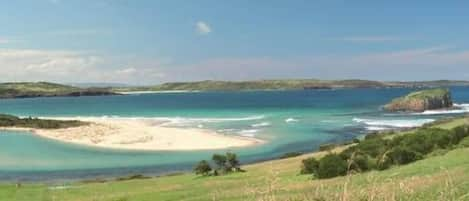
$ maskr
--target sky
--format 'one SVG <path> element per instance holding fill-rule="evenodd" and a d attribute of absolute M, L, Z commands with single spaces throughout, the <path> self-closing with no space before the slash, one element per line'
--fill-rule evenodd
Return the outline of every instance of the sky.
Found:
<path fill-rule="evenodd" d="M 178 81 L 286 79 L 301 78 L 332 79 L 364 79 L 390 81 L 450 79 L 469 80 L 469 1 L 396 1 L 280 0 L 236 0 L 232 1 L 208 0 L 20 0 L 11 1 L 0 0 L 0 82 L 19 81 L 46 81 L 66 83 L 90 82 L 126 83 L 136 85 L 146 85 Z"/>

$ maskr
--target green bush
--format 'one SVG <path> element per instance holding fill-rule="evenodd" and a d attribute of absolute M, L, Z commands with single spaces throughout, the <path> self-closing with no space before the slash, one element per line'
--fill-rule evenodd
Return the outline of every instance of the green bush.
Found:
<path fill-rule="evenodd" d="M 393 148 L 387 155 L 392 161 L 395 164 L 401 165 L 406 164 L 422 159 L 422 155 L 411 150 L 405 147 L 398 146 L 398 147 Z"/>
<path fill-rule="evenodd" d="M 346 175 L 348 166 L 346 161 L 340 156 L 337 154 L 332 153 L 325 156 L 319 160 L 319 165 L 317 170 L 316 175 L 319 178 L 331 178 L 333 177 Z"/>
<path fill-rule="evenodd" d="M 315 158 L 311 157 L 312 158 L 309 158 L 302 160 L 302 163 L 301 174 L 316 174 L 319 167 L 319 163 Z"/>
<path fill-rule="evenodd" d="M 371 156 L 372 157 L 376 157 L 386 151 L 388 147 L 388 140 L 378 137 L 373 138 L 367 139 L 362 141 L 358 144 L 356 149 L 360 150 L 362 152 Z"/>
<path fill-rule="evenodd" d="M 376 169 L 380 170 L 384 170 L 390 168 L 392 166 L 393 162 L 393 161 L 386 153 L 380 156 L 375 159 L 376 163 Z"/>
<path fill-rule="evenodd" d="M 348 166 L 349 171 L 360 172 L 368 171 L 369 170 L 374 168 L 374 165 L 370 157 L 366 154 L 355 152 L 350 158 L 348 161 L 349 167 Z"/>

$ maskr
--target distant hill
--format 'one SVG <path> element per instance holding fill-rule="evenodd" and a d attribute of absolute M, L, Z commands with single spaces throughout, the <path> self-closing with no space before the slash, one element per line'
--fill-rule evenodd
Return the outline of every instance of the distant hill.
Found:
<path fill-rule="evenodd" d="M 87 88 L 101 88 L 118 87 L 131 87 L 135 85 L 131 85 L 123 83 L 107 83 L 95 82 L 91 82 L 89 83 L 64 83 L 65 85 L 74 86 L 72 87 Z"/>
<path fill-rule="evenodd" d="M 46 82 L 15 82 L 13 83 L 0 83 L 0 98 L 20 98 L 43 97 L 66 96 L 86 96 L 109 95 L 116 95 L 107 88 L 84 88 L 86 89 L 65 85 Z"/>
<path fill-rule="evenodd" d="M 411 82 L 386 82 L 354 79 L 348 80 L 329 80 L 307 79 L 300 79 L 296 80 L 270 80 L 248 81 L 212 81 L 212 80 L 193 82 L 175 82 L 152 86 L 132 87 L 114 87 L 113 91 L 119 92 L 140 91 L 225 91 L 248 90 L 281 90 L 316 89 L 326 89 L 349 88 L 381 88 L 404 87 L 430 87 L 453 86 L 469 86 L 469 81 L 459 81 L 443 80 L 433 81 Z"/>

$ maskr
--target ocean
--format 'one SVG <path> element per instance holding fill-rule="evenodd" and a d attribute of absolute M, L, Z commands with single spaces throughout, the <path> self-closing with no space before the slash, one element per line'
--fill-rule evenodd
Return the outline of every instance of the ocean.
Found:
<path fill-rule="evenodd" d="M 18 99 L 8 99 L 0 100 L 0 112 L 25 117 L 90 117 L 113 118 L 143 118 L 160 122 L 165 121 L 165 126 L 187 128 L 201 128 L 213 130 L 224 135 L 234 135 L 258 138 L 268 142 L 257 146 L 219 150 L 189 151 L 127 151 L 89 147 L 65 143 L 38 137 L 26 132 L 0 131 L 0 180 L 25 181 L 65 180 L 103 178 L 136 174 L 159 175 L 182 171 L 190 171 L 196 162 L 203 159 L 210 159 L 212 154 L 230 151 L 237 153 L 244 164 L 276 158 L 288 152 L 310 152 L 318 149 L 321 144 L 346 141 L 362 136 L 373 131 L 417 126 L 450 116 L 459 116 L 469 112 L 469 87 L 451 87 L 453 99 L 460 109 L 448 111 L 428 111 L 421 113 L 390 113 L 382 111 L 382 106 L 395 97 L 402 96 L 415 89 L 402 88 L 376 89 L 301 90 L 289 91 L 210 92 L 182 93 L 137 94 L 121 96 L 65 97 Z"/>

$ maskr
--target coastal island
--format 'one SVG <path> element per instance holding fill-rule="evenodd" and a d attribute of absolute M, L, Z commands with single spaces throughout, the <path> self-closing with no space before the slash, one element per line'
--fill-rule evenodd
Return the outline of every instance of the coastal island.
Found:
<path fill-rule="evenodd" d="M 413 92 L 405 96 L 397 98 L 393 100 L 388 104 L 384 106 L 384 110 L 395 112 L 395 111 L 416 112 L 422 112 L 426 110 L 442 109 L 447 108 L 452 108 L 453 104 L 450 91 L 448 89 L 439 88 L 435 89 L 430 89 Z"/>
<path fill-rule="evenodd" d="M 161 150 L 206 150 L 250 146 L 262 143 L 261 140 L 253 138 L 223 135 L 210 130 L 200 129 L 178 128 L 164 126 L 164 120 L 158 123 L 141 120 L 121 118 L 117 119 L 113 118 L 56 118 L 50 119 L 28 118 L 21 118 L 9 115 L 0 115 L 0 130 L 27 131 L 39 136 L 64 142 L 96 147 L 117 149 L 154 151 Z"/>

